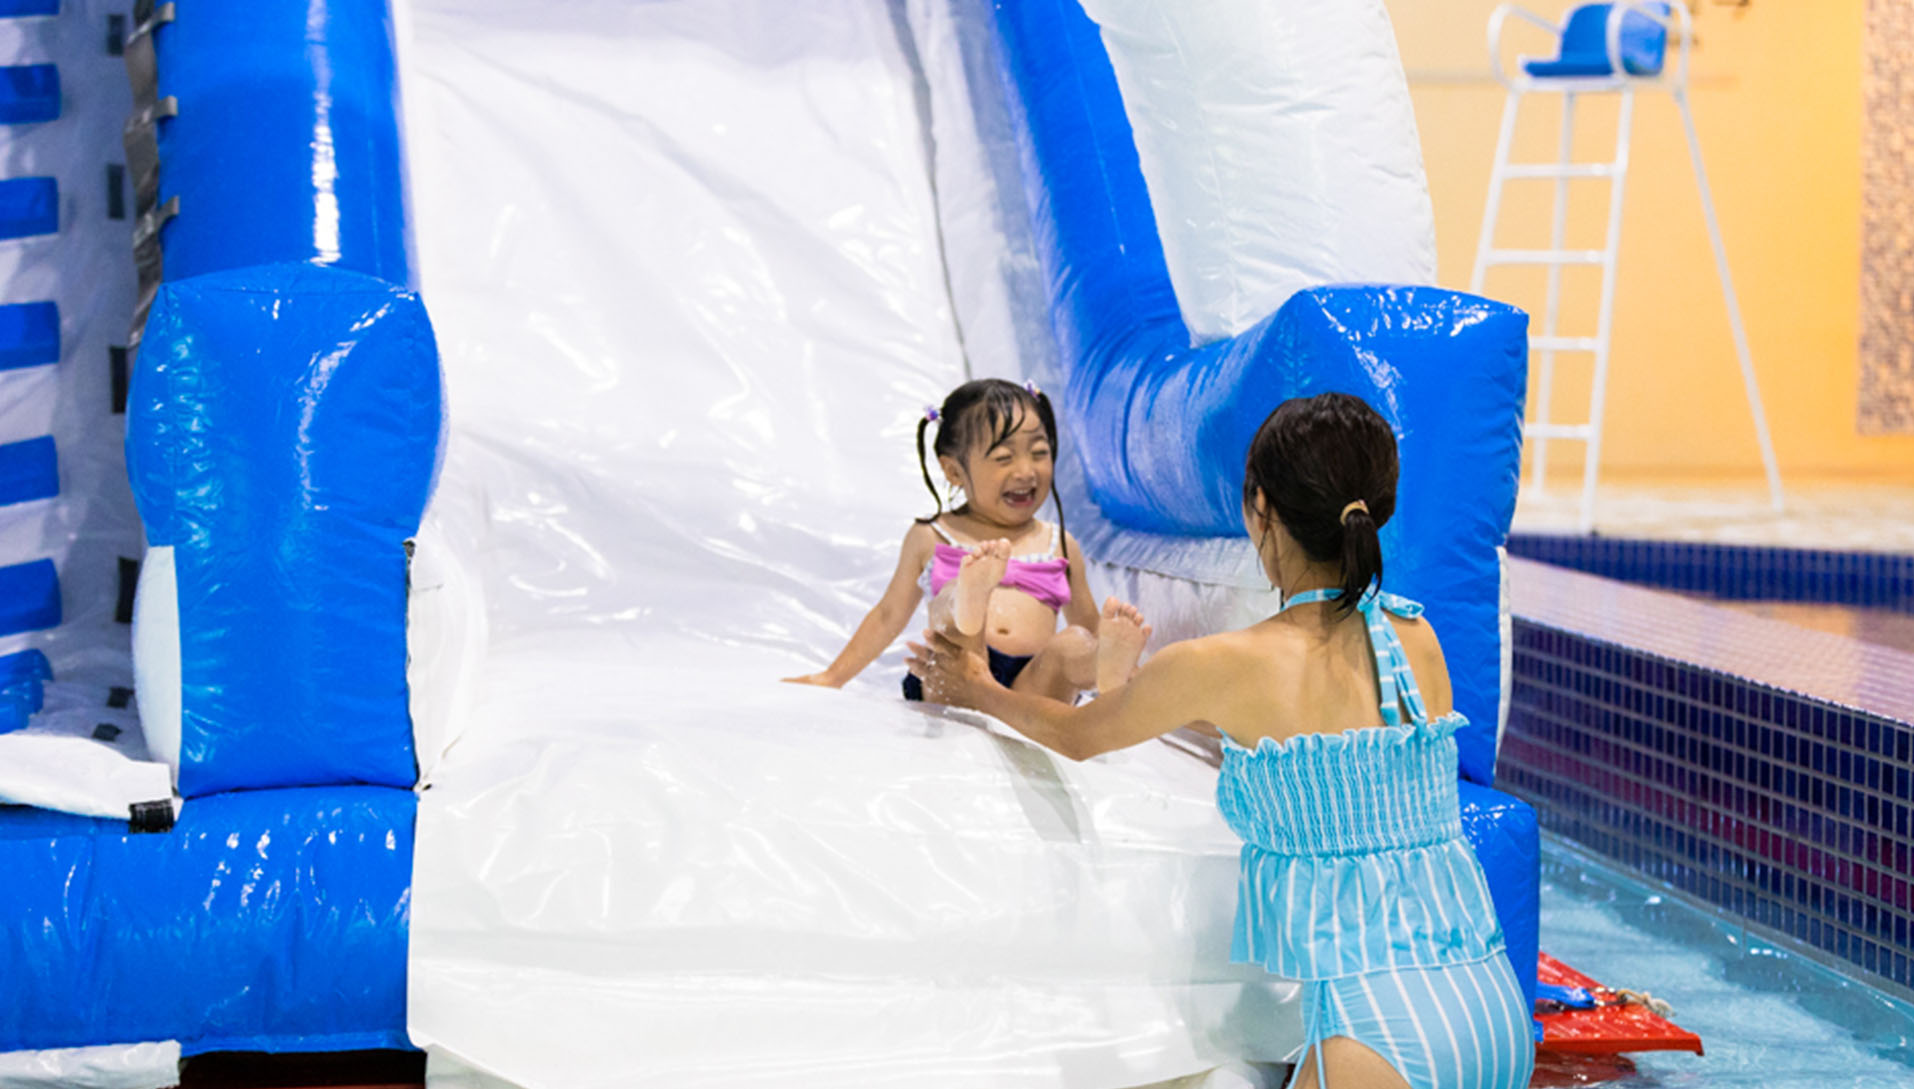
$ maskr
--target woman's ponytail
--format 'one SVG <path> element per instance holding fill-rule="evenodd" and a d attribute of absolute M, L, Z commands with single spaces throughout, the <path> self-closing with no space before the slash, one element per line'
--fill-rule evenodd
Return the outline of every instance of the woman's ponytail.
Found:
<path fill-rule="evenodd" d="M 1383 566 L 1378 527 L 1365 502 L 1359 500 L 1348 504 L 1341 519 L 1341 537 L 1342 595 L 1338 603 L 1340 611 L 1346 614 L 1355 610 L 1365 595 L 1381 582 Z"/>

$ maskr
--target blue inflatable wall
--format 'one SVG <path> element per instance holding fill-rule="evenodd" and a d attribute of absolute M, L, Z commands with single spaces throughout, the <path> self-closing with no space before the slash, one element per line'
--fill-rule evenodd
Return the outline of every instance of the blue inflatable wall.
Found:
<path fill-rule="evenodd" d="M 1485 872 L 1516 978 L 1531 1009 L 1537 994 L 1539 941 L 1539 828 L 1535 811 L 1528 803 L 1486 787 L 1463 780 L 1458 791 L 1463 828 Z"/>
<path fill-rule="evenodd" d="M 163 285 L 149 316 L 128 399 L 127 464 L 150 546 L 172 546 L 178 592 L 182 702 L 180 792 L 188 797 L 241 788 L 360 783 L 407 788 L 416 780 L 406 682 L 406 540 L 416 532 L 432 483 L 441 422 L 439 374 L 430 324 L 416 294 L 364 274 L 298 264 L 279 264 L 216 272 Z"/>
<path fill-rule="evenodd" d="M 126 823 L 0 806 L 0 978 L 0 1051 L 178 1039 L 187 1055 L 213 1050 L 292 1051 L 408 1047 L 404 1026 L 406 944 L 415 797 L 409 790 L 336 787 L 228 793 L 191 801 L 170 833 L 134 834 Z"/>
<path fill-rule="evenodd" d="M 323 5 L 232 0 L 190 0 L 155 36 L 160 72 L 157 94 L 178 100 L 177 114 L 158 127 L 159 203 L 180 199 L 164 237 L 166 275 L 170 281 L 249 266 L 296 260 L 356 271 L 402 287 L 414 286 L 390 15 L 386 0 L 330 0 Z"/>

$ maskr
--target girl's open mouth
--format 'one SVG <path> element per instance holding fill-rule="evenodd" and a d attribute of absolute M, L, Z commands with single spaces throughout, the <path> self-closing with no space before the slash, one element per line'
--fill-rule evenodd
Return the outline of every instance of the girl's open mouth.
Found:
<path fill-rule="evenodd" d="M 1003 493 L 1006 503 L 1014 507 L 1022 507 L 1034 505 L 1037 497 L 1037 490 L 1033 488 L 1019 491 L 1008 491 Z"/>

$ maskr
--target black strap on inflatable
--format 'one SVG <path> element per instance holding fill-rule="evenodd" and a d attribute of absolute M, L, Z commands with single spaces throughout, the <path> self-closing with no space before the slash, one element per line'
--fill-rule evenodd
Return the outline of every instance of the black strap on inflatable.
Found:
<path fill-rule="evenodd" d="M 126 170 L 124 164 L 110 163 L 105 166 L 105 184 L 107 217 L 112 220 L 123 220 L 127 218 L 127 207 L 125 197 L 125 184 Z"/>
<path fill-rule="evenodd" d="M 138 283 L 134 318 L 129 334 L 128 349 L 136 351 L 143 333 L 144 322 L 163 279 L 160 228 L 178 213 L 181 199 L 175 194 L 164 205 L 142 213 L 134 231 L 133 246 Z"/>
<path fill-rule="evenodd" d="M 121 45 L 132 89 L 133 111 L 123 130 L 127 175 L 132 189 L 134 209 L 138 219 L 134 235 L 137 294 L 128 347 L 137 348 L 139 336 L 163 276 L 158 229 L 179 210 L 175 196 L 164 209 L 159 206 L 159 164 L 157 126 L 162 119 L 177 116 L 179 109 L 176 97 L 159 98 L 154 34 L 159 27 L 174 20 L 177 8 L 170 2 L 155 6 L 150 0 L 139 0 L 133 13 L 137 26 Z"/>
<path fill-rule="evenodd" d="M 111 410 L 116 416 L 125 414 L 130 385 L 130 371 L 128 349 L 122 346 L 109 346 L 108 353 L 110 380 Z"/>
<path fill-rule="evenodd" d="M 119 556 L 118 565 L 118 592 L 115 610 L 115 622 L 129 625 L 133 620 L 140 565 L 140 560 Z"/>
<path fill-rule="evenodd" d="M 129 830 L 135 834 L 168 832 L 173 828 L 175 818 L 171 799 L 147 802 L 130 804 Z"/>
<path fill-rule="evenodd" d="M 157 127 L 159 120 L 178 116 L 178 99 L 172 95 L 137 105 L 124 126 L 122 140 L 126 158 L 127 175 L 131 183 L 135 211 L 143 215 L 157 206 L 159 193 Z"/>

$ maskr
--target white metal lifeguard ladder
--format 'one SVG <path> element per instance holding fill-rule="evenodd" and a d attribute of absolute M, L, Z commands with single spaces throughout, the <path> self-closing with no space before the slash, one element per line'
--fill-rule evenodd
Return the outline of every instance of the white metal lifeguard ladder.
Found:
<path fill-rule="evenodd" d="M 1687 95 L 1691 16 L 1683 3 L 1625 1 L 1577 6 L 1560 25 L 1512 3 L 1497 7 L 1488 24 L 1493 72 L 1507 93 L 1470 289 L 1480 295 L 1489 266 L 1519 264 L 1544 266 L 1548 277 L 1541 333 L 1531 338 L 1530 350 L 1539 363 L 1537 397 L 1523 431 L 1531 450 L 1535 486 L 1544 484 L 1549 440 L 1583 441 L 1587 449 L 1578 522 L 1581 533 L 1592 531 L 1610 353 L 1616 269 L 1635 91 L 1664 90 L 1671 94 L 1681 114 L 1774 510 L 1782 510 L 1781 483 Z M 1554 179 L 1552 237 L 1548 249 L 1496 249 L 1494 238 L 1505 182 L 1511 179 Z M 1524 94 L 1561 93 L 1563 102 L 1558 161 L 1552 163 L 1510 163 L 1509 158 L 1519 104 Z M 1608 178 L 1613 186 L 1603 250 L 1564 249 L 1568 184 L 1573 178 Z M 1572 158 L 1573 126 L 1578 95 L 1620 94 L 1615 156 L 1609 162 L 1579 163 Z M 1573 265 L 1601 266 L 1602 275 L 1596 332 L 1592 337 L 1562 336 L 1559 321 L 1562 268 Z M 1566 425 L 1550 419 L 1554 363 L 1558 353 L 1589 353 L 1593 359 L 1589 420 Z M 1517 74 L 1506 73 L 1501 62 L 1501 39 L 1510 15 L 1531 23 L 1555 37 L 1557 56 L 1544 60 L 1522 57 Z M 1680 45 L 1672 75 L 1664 69 L 1670 33 Z"/>

